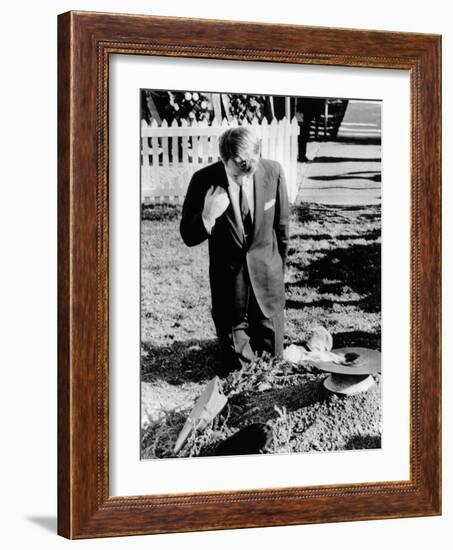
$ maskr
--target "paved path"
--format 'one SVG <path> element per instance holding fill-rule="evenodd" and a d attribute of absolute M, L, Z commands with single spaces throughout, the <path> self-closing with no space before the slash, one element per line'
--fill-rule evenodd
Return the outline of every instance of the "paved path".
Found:
<path fill-rule="evenodd" d="M 379 204 L 381 200 L 381 146 L 376 144 L 331 142 L 309 143 L 307 155 L 312 161 L 299 165 L 300 184 L 296 203 L 305 202 L 313 202 L 325 204 L 359 205 L 370 204 Z"/>

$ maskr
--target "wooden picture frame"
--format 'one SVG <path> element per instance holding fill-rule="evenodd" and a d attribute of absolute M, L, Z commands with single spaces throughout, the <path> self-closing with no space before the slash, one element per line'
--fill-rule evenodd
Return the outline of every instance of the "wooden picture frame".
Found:
<path fill-rule="evenodd" d="M 369 31 L 268 24 L 80 12 L 60 14 L 58 24 L 59 65 L 58 138 L 58 211 L 59 299 L 58 322 L 58 533 L 69 538 L 80 538 L 251 527 L 436 515 L 441 514 L 441 342 L 440 321 L 441 287 L 441 173 L 441 86 L 440 82 L 441 38 L 436 35 Z M 109 401 L 108 220 L 108 116 L 109 58 L 111 54 L 243 60 L 408 70 L 410 74 L 411 115 L 411 186 L 410 439 L 410 480 L 311 487 L 299 487 L 186 494 L 143 495 L 118 497 L 109 496 Z"/>

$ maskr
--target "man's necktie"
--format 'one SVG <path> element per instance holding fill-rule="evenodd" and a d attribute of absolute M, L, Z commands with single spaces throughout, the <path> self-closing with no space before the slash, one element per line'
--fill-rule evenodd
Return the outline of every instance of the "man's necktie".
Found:
<path fill-rule="evenodd" d="M 241 215 L 245 234 L 247 241 L 251 236 L 253 227 L 251 213 L 246 194 L 244 190 L 244 186 L 242 184 L 240 187 L 239 198 Z"/>

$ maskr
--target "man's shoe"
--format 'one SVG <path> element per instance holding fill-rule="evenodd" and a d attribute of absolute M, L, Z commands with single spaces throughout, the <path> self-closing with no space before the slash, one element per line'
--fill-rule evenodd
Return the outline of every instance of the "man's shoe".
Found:
<path fill-rule="evenodd" d="M 228 365 L 223 363 L 223 364 L 218 365 L 215 370 L 217 375 L 220 379 L 224 379 L 226 378 L 232 373 L 240 370 L 241 368 L 240 366 Z"/>

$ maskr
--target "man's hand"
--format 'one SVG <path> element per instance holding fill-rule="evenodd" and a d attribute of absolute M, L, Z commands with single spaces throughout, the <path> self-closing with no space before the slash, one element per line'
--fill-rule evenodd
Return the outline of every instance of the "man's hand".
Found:
<path fill-rule="evenodd" d="M 229 198 L 227 192 L 222 187 L 218 186 L 215 189 L 212 185 L 208 190 L 204 202 L 202 217 L 206 226 L 212 228 L 217 218 L 222 215 L 229 205 Z"/>

